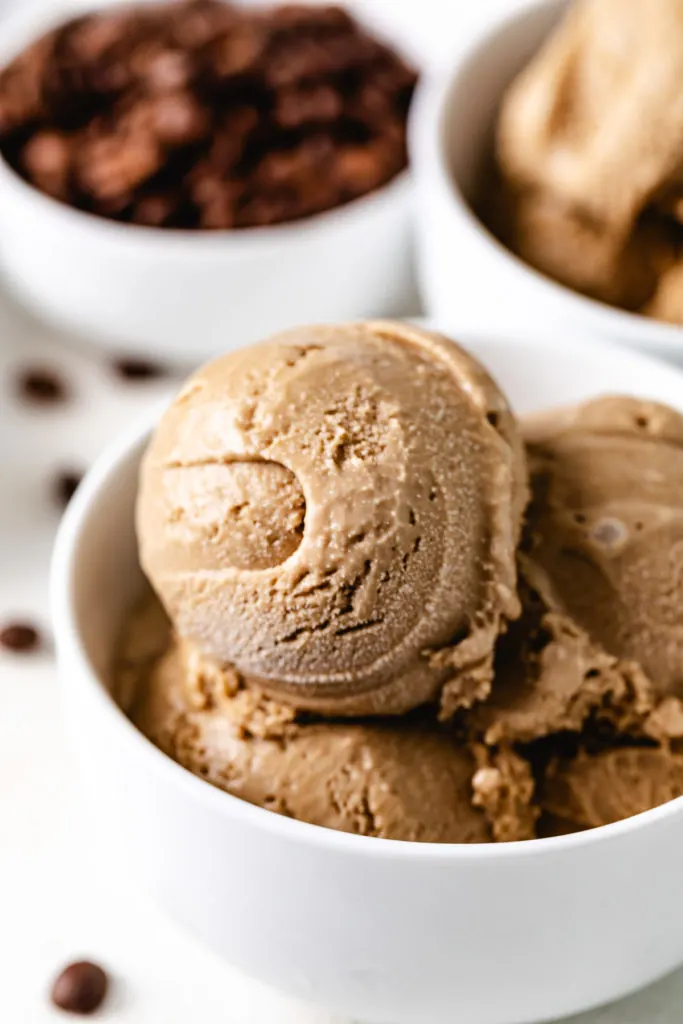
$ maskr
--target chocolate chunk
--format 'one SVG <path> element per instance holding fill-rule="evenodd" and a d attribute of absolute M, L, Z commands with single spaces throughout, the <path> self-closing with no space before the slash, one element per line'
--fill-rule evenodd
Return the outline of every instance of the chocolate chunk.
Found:
<path fill-rule="evenodd" d="M 136 381 L 148 380 L 161 378 L 167 374 L 167 369 L 162 365 L 146 359 L 134 357 L 121 357 L 113 361 L 112 366 L 116 374 L 125 380 Z"/>
<path fill-rule="evenodd" d="M 84 474 L 73 471 L 66 470 L 59 473 L 55 479 L 54 490 L 55 497 L 57 501 L 61 506 L 65 507 L 70 501 L 81 482 Z"/>
<path fill-rule="evenodd" d="M 0 628 L 0 646 L 15 653 L 29 653 L 38 649 L 41 645 L 40 635 L 37 629 L 29 623 L 23 622 L 11 622 Z"/>
<path fill-rule="evenodd" d="M 38 404 L 46 404 L 62 402 L 68 397 L 69 390 L 63 379 L 54 371 L 48 368 L 34 367 L 26 367 L 19 370 L 16 381 L 18 393 L 27 401 Z"/>
<path fill-rule="evenodd" d="M 51 992 L 51 999 L 55 1006 L 68 1012 L 81 1015 L 93 1014 L 102 1004 L 106 996 L 108 985 L 108 975 L 99 965 L 86 961 L 80 961 L 71 964 L 64 968 L 54 981 Z"/>

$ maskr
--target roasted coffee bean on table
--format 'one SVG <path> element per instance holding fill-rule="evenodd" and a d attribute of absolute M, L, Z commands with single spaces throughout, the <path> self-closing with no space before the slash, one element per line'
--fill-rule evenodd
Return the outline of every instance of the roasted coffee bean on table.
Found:
<path fill-rule="evenodd" d="M 94 1013 L 102 1004 L 106 996 L 108 985 L 108 977 L 105 971 L 98 965 L 88 961 L 78 961 L 66 966 L 55 980 L 51 990 L 51 998 L 54 1005 L 63 1010 L 74 1014 L 87 1015 Z"/>
<path fill-rule="evenodd" d="M 37 628 L 28 622 L 22 621 L 12 621 L 0 625 L 0 646 L 10 652 L 23 654 L 35 651 L 41 647 L 41 637 Z"/>
<path fill-rule="evenodd" d="M 69 469 L 58 472 L 55 478 L 53 486 L 55 500 L 60 507 L 66 507 L 71 500 L 79 486 L 83 477 L 83 473 Z"/>
<path fill-rule="evenodd" d="M 106 10 L 70 21 L 35 42 L 0 73 L 0 152 L 22 177 L 48 195 L 95 215 L 152 228 L 217 229 L 247 228 L 295 220 L 336 207 L 386 184 L 406 166 L 406 118 L 416 78 L 414 71 L 389 47 L 371 36 L 342 8 L 298 5 L 241 8 L 215 0 L 182 0 L 170 3 Z"/>
<path fill-rule="evenodd" d="M 136 382 L 153 380 L 163 378 L 168 372 L 167 366 L 146 358 L 134 356 L 120 356 L 112 361 L 111 367 L 115 374 L 123 380 Z"/>
<path fill-rule="evenodd" d="M 54 370 L 48 367 L 30 365 L 19 368 L 16 375 L 16 388 L 18 396 L 24 401 L 33 404 L 54 404 L 62 402 L 69 397 L 69 387 L 63 378 Z"/>

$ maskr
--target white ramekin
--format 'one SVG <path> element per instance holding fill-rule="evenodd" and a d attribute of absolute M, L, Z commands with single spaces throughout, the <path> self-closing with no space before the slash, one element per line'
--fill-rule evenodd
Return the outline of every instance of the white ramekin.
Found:
<path fill-rule="evenodd" d="M 410 181 L 406 171 L 378 191 L 334 210 L 287 225 L 225 232 L 174 231 L 118 224 L 77 210 L 54 200 L 28 185 L 0 158 L 0 268 L 15 294 L 46 320 L 102 348 L 136 352 L 189 365 L 297 323 L 415 313 L 417 302 L 410 255 Z M 3 25 L 0 52 L 1 64 L 49 27 L 98 4 L 92 0 L 67 0 L 56 13 L 54 7 L 23 10 Z"/>
<path fill-rule="evenodd" d="M 109 667 L 122 616 L 141 583 L 132 521 L 138 463 L 149 432 L 146 428 L 129 435 L 103 457 L 84 482 L 65 517 L 56 548 L 53 571 L 54 626 L 70 727 L 95 817 L 100 820 L 121 872 L 117 884 L 144 886 L 169 913 L 234 964 L 272 985 L 353 1019 L 378 1024 L 524 1024 L 564 1016 L 616 998 L 644 985 L 683 962 L 683 900 L 680 883 L 680 852 L 683 847 L 683 799 L 602 829 L 562 837 L 496 846 L 426 845 L 347 835 L 294 821 L 240 801 L 185 771 L 148 742 L 123 715 L 108 693 Z M 464 340 L 491 369 L 520 411 L 580 400 L 603 391 L 623 391 L 659 399 L 683 409 L 683 374 L 659 362 L 613 348 L 577 342 L 572 350 L 545 341 Z"/>
<path fill-rule="evenodd" d="M 424 77 L 413 107 L 411 122 L 411 158 L 417 193 L 418 278 L 429 315 L 479 329 L 517 331 L 532 328 L 551 334 L 568 330 L 585 338 L 612 340 L 683 362 L 683 328 L 607 306 L 578 294 L 540 274 L 500 244 L 481 223 L 470 206 L 491 141 L 494 119 L 505 88 L 535 53 L 567 6 L 566 0 L 547 0 L 529 5 L 492 23 L 449 62 L 448 70 Z"/>

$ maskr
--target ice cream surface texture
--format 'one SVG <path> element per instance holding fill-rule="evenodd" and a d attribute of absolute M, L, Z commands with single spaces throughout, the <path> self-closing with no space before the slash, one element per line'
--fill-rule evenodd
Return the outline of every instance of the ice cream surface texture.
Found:
<path fill-rule="evenodd" d="M 212 363 L 189 380 L 159 425 L 141 467 L 138 514 L 141 562 L 153 586 L 126 623 L 116 659 L 116 698 L 144 734 L 180 765 L 231 795 L 303 822 L 372 837 L 427 842 L 475 843 L 529 839 L 607 824 L 683 794 L 683 415 L 651 401 L 613 395 L 535 415 L 518 427 L 501 392 L 477 363 L 454 343 L 416 327 L 373 322 L 294 331 Z"/>
<path fill-rule="evenodd" d="M 683 417 L 666 406 L 625 397 L 605 397 L 572 409 L 556 410 L 527 422 L 526 433 L 532 495 L 519 560 L 524 613 L 499 646 L 496 679 L 490 699 L 470 714 L 469 729 L 492 749 L 502 744 L 521 750 L 534 766 L 537 784 L 534 800 L 552 822 L 549 832 L 600 826 L 648 809 L 683 794 L 682 750 L 683 724 L 683 643 L 679 557 L 683 526 Z"/>
<path fill-rule="evenodd" d="M 178 633 L 208 657 L 229 665 L 270 694 L 299 708 L 346 716 L 402 713 L 440 696 L 444 717 L 486 696 L 491 688 L 495 642 L 508 621 L 518 616 L 515 555 L 527 493 L 523 444 L 505 398 L 484 369 L 452 341 L 417 328 L 385 321 L 294 330 L 211 363 L 190 379 L 163 418 L 148 449 L 141 471 L 137 519 L 141 562 Z"/>
<path fill-rule="evenodd" d="M 661 696 L 683 697 L 683 417 L 660 404 L 622 398 L 605 398 L 555 416 L 545 426 L 541 421 L 529 428 L 529 449 L 535 496 L 529 514 L 532 540 L 530 550 L 521 555 L 527 579 L 611 655 L 638 663 Z"/>
<path fill-rule="evenodd" d="M 306 714 L 272 700 L 257 687 L 248 687 L 234 670 L 206 661 L 192 645 L 175 637 L 156 599 L 149 594 L 137 609 L 119 657 L 119 699 L 141 730 L 162 750 L 186 768 L 234 796 L 301 821 L 366 836 L 428 842 L 482 843 L 498 836 L 509 840 L 533 837 L 536 812 L 530 805 L 534 785 L 527 764 L 512 752 L 487 760 L 481 771 L 481 796 L 474 794 L 471 780 L 478 768 L 477 754 L 430 714 L 414 713 L 399 719 L 327 720 Z"/>
<path fill-rule="evenodd" d="M 573 731 L 577 748 L 569 755 L 559 742 L 546 768 L 538 796 L 544 809 L 579 828 L 617 821 L 683 794 L 683 629 L 681 567 L 683 563 L 683 416 L 663 405 L 622 397 L 606 397 L 573 409 L 561 410 L 527 424 L 528 451 L 533 495 L 528 514 L 527 537 L 519 558 L 524 590 L 534 596 L 538 628 L 535 634 L 527 627 L 523 680 L 496 683 L 494 703 L 486 709 L 489 728 L 510 738 Z"/>
<path fill-rule="evenodd" d="M 511 85 L 504 98 L 497 126 L 496 153 L 500 181 L 494 188 L 497 197 L 486 215 L 505 243 L 540 271 L 594 298 L 668 320 L 683 322 L 683 105 L 679 86 L 683 73 L 683 1 L 674 0 L 577 0 L 541 49 Z"/>

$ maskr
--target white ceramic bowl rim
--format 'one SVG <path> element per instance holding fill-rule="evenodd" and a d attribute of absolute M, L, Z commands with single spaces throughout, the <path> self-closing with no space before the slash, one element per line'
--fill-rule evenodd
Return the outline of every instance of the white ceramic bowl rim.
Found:
<path fill-rule="evenodd" d="M 301 237 L 324 232 L 344 221 L 351 225 L 365 216 L 367 206 L 393 203 L 397 194 L 409 190 L 409 170 L 405 168 L 383 185 L 374 190 L 328 210 L 312 215 L 274 225 L 227 229 L 157 228 L 150 226 L 112 220 L 78 208 L 54 198 L 22 178 L 0 154 L 0 172 L 9 187 L 47 213 L 57 214 L 65 220 L 65 229 L 75 228 L 102 231 L 109 240 L 127 244 L 142 244 L 151 248 L 162 248 L 166 251 L 172 246 L 182 245 L 196 249 L 197 253 L 217 249 L 239 248 L 267 246 L 271 249 L 275 245 L 287 249 Z"/>
<path fill-rule="evenodd" d="M 593 319 L 600 322 L 611 321 L 613 335 L 619 331 L 627 338 L 637 337 L 643 345 L 643 330 L 647 329 L 652 347 L 683 347 L 683 326 L 660 321 L 640 313 L 627 311 L 584 295 L 541 273 L 501 243 L 476 215 L 465 198 L 451 170 L 449 157 L 444 143 L 451 99 L 471 70 L 486 55 L 494 41 L 531 18 L 539 7 L 562 9 L 567 6 L 567 0 L 541 0 L 492 21 L 471 38 L 467 47 L 460 47 L 448 73 L 425 80 L 411 111 L 410 135 L 420 139 L 420 147 L 434 155 L 438 175 L 459 212 L 474 230 L 488 240 L 495 258 L 511 262 L 520 274 L 530 279 L 536 288 L 574 308 L 578 314 L 588 312 Z"/>
<path fill-rule="evenodd" d="M 402 841 L 355 835 L 297 821 L 249 803 L 218 789 L 185 769 L 162 752 L 135 727 L 115 701 L 92 664 L 81 640 L 76 618 L 74 585 L 79 541 L 102 487 L 116 475 L 133 450 L 141 447 L 158 417 L 158 411 L 148 421 L 129 430 L 100 457 L 79 488 L 63 517 L 54 551 L 51 579 L 51 599 L 53 627 L 68 664 L 91 686 L 102 712 L 120 732 L 122 742 L 137 745 L 139 754 L 150 757 L 150 767 L 170 774 L 176 784 L 188 790 L 194 798 L 207 802 L 217 812 L 243 815 L 259 825 L 291 839 L 368 857 L 445 861 L 464 859 L 492 860 L 532 856 L 609 841 L 617 841 L 624 835 L 679 813 L 683 807 L 683 797 L 676 798 L 655 808 L 614 823 L 580 832 L 546 838 L 495 844 L 448 844 Z M 624 357 L 652 363 L 648 357 L 625 353 Z M 577 356 L 589 350 L 592 346 L 576 344 Z"/>
<path fill-rule="evenodd" d="M 9 187 L 26 200 L 33 202 L 48 214 L 58 214 L 65 219 L 65 228 L 101 230 L 109 240 L 167 249 L 171 246 L 183 244 L 200 252 L 222 249 L 281 245 L 284 249 L 303 236 L 323 232 L 340 222 L 347 221 L 350 226 L 365 215 L 367 206 L 394 202 L 396 193 L 407 192 L 409 185 L 409 169 L 405 168 L 378 188 L 322 212 L 276 225 L 214 230 L 163 228 L 119 222 L 77 208 L 47 194 L 23 178 L 0 156 L 0 172 Z M 56 10 L 29 6 L 4 19 L 0 47 L 0 66 L 41 34 L 75 16 L 111 6 L 113 0 L 72 0 Z M 162 0 L 145 0 L 150 3 Z"/>

